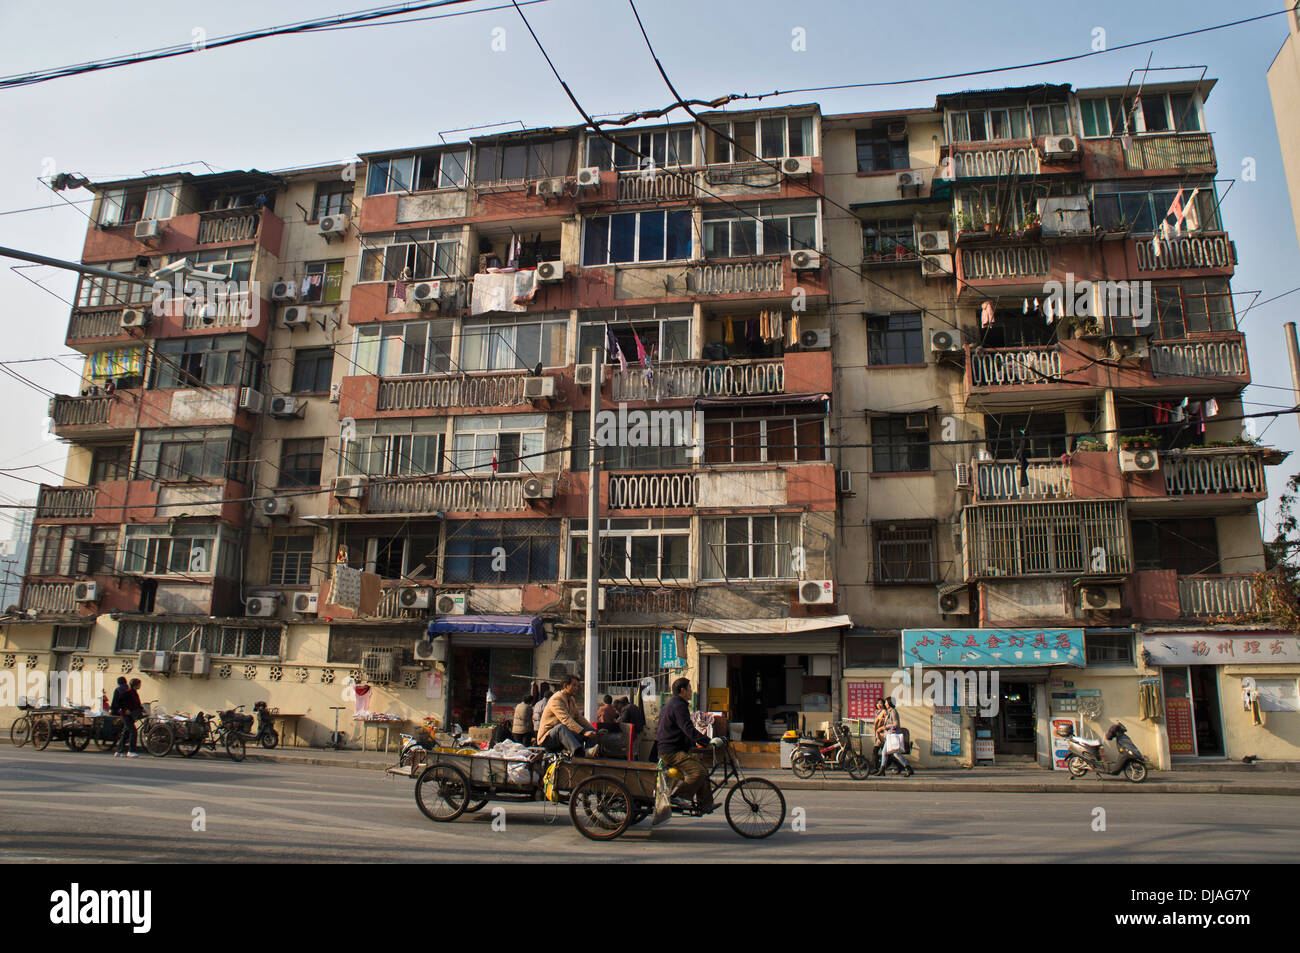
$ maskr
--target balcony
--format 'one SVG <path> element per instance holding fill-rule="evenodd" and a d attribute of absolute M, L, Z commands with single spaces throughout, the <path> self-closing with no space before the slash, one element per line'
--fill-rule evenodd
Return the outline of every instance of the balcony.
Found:
<path fill-rule="evenodd" d="M 1121 500 L 973 504 L 964 509 L 961 517 L 967 578 L 1038 576 L 1052 575 L 1125 574 L 1130 570 L 1125 503 Z"/>
<path fill-rule="evenodd" d="M 1243 377 L 1242 383 L 1248 383 L 1249 371 L 1244 340 L 1238 332 L 1229 337 L 1219 340 L 1152 341 L 1149 346 L 1149 361 L 1154 377 Z"/>
<path fill-rule="evenodd" d="M 121 326 L 122 309 L 111 311 L 74 311 L 69 321 L 66 342 L 71 346 L 74 342 L 89 341 L 102 341 L 110 339 L 129 339 L 133 337 L 129 331 Z"/>
<path fill-rule="evenodd" d="M 1050 500 L 1071 498 L 1075 495 L 1070 464 L 1059 460 L 1029 460 L 1026 472 L 1025 486 L 1021 486 L 1020 467 L 1017 461 L 993 460 L 979 460 L 974 462 L 974 492 L 976 501 Z"/>
<path fill-rule="evenodd" d="M 1174 497 L 1230 495 L 1245 495 L 1263 498 L 1267 495 L 1264 456 L 1268 451 L 1261 448 L 1240 449 L 1230 447 L 1218 448 L 1208 447 L 1161 453 L 1160 458 L 1166 496 Z"/>
<path fill-rule="evenodd" d="M 21 607 L 24 611 L 29 610 L 52 613 L 65 614 L 76 613 L 81 604 L 73 600 L 75 582 L 32 582 L 28 581 L 22 589 Z"/>
<path fill-rule="evenodd" d="M 1022 245 L 971 247 L 961 249 L 959 255 L 961 266 L 960 279 L 969 282 L 1006 281 L 1024 279 L 1042 280 L 1048 276 L 1050 268 L 1050 256 L 1043 246 L 1026 244 Z"/>
<path fill-rule="evenodd" d="M 389 378 L 379 380 L 377 411 L 408 411 L 428 409 L 502 407 L 516 406 L 528 403 L 524 395 L 524 374 L 513 375 L 455 376 L 444 375 L 431 377 Z"/>
<path fill-rule="evenodd" d="M 1124 165 L 1127 170 L 1147 172 L 1173 170 L 1184 172 L 1203 171 L 1212 173 L 1218 170 L 1211 134 L 1179 134 L 1131 136 L 1131 144 L 1123 150 Z"/>
<path fill-rule="evenodd" d="M 208 244 L 250 242 L 256 237 L 260 217 L 258 209 L 240 208 L 215 211 L 199 212 L 197 244 Z"/>
<path fill-rule="evenodd" d="M 999 387 L 1060 382 L 1062 373 L 1062 355 L 1059 347 L 1055 345 L 1033 347 L 984 349 L 971 349 L 968 372 L 970 384 L 975 387 Z"/>
<path fill-rule="evenodd" d="M 687 288 L 691 293 L 705 295 L 764 294 L 784 291 L 785 258 L 768 259 L 709 264 L 694 266 L 687 272 Z"/>
<path fill-rule="evenodd" d="M 656 203 L 665 201 L 688 200 L 696 197 L 704 182 L 704 173 L 700 171 L 660 171 L 651 172 L 623 171 L 617 175 L 617 202 L 622 203 Z"/>
<path fill-rule="evenodd" d="M 1137 272 L 1185 271 L 1194 274 L 1231 274 L 1237 260 L 1235 244 L 1223 233 L 1201 234 L 1172 239 L 1133 238 L 1129 258 L 1135 263 Z"/>
<path fill-rule="evenodd" d="M 522 475 L 478 478 L 415 478 L 408 480 L 387 480 L 371 484 L 367 491 L 366 512 L 373 514 L 390 514 L 448 512 L 461 513 L 523 511 L 529 507 L 523 495 L 523 485 L 527 477 Z"/>
<path fill-rule="evenodd" d="M 1003 140 L 998 141 L 956 143 L 949 147 L 948 155 L 951 160 L 951 170 L 957 179 L 986 178 L 1001 178 L 1012 175 L 1023 176 L 1040 174 L 1041 164 L 1038 150 L 1032 142 L 1019 141 L 1015 145 Z"/>
<path fill-rule="evenodd" d="M 779 361 L 744 361 L 701 364 L 661 364 L 649 378 L 642 369 L 631 367 L 626 371 L 614 370 L 611 381 L 611 399 L 617 402 L 684 398 L 779 395 L 785 393 L 785 363 Z"/>
<path fill-rule="evenodd" d="M 53 422 L 57 432 L 59 428 L 79 428 L 105 425 L 109 423 L 113 405 L 116 401 L 116 395 L 103 395 L 82 397 L 66 396 L 55 396 L 49 403 L 49 415 Z"/>
<path fill-rule="evenodd" d="M 699 498 L 700 475 L 692 473 L 655 473 L 638 475 L 624 474 L 610 475 L 608 489 L 608 509 L 613 510 L 668 509 L 694 509 Z"/>
<path fill-rule="evenodd" d="M 1204 619 L 1237 618 L 1253 616 L 1259 612 L 1260 608 L 1255 582 L 1256 578 L 1253 574 L 1227 574 L 1219 575 L 1178 576 L 1178 600 L 1181 617 L 1191 619 Z"/>
<path fill-rule="evenodd" d="M 43 485 L 39 488 L 35 518 L 40 519 L 71 519 L 90 518 L 94 516 L 96 499 L 98 491 L 96 487 L 58 487 Z"/>

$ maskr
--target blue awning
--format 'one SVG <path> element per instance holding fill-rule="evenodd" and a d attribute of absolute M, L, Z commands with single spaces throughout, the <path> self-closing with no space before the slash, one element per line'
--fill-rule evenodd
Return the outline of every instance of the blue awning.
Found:
<path fill-rule="evenodd" d="M 540 617 L 526 616 L 480 615 L 439 616 L 429 623 L 426 634 L 431 639 L 438 636 L 459 633 L 471 633 L 531 636 L 534 646 L 539 645 L 547 639 Z"/>

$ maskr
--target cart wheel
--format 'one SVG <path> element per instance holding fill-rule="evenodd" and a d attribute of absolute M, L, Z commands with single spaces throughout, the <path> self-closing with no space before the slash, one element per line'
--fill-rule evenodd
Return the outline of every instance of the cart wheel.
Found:
<path fill-rule="evenodd" d="M 742 837 L 753 839 L 765 838 L 776 832 L 782 825 L 786 811 L 785 799 L 779 788 L 770 781 L 760 778 L 747 778 L 734 785 L 728 792 L 725 803 L 725 815 L 730 826 Z"/>
<path fill-rule="evenodd" d="M 174 738 L 169 727 L 162 725 L 158 725 L 147 730 L 144 735 L 144 745 L 149 754 L 156 757 L 164 757 L 170 753 L 174 744 Z"/>
<path fill-rule="evenodd" d="M 237 734 L 232 732 L 227 735 L 225 743 L 226 751 L 233 762 L 241 762 L 245 759 L 246 749 L 244 739 Z"/>
<path fill-rule="evenodd" d="M 1084 776 L 1089 770 L 1087 763 L 1083 758 L 1077 755 L 1072 755 L 1067 762 L 1067 769 L 1071 778 L 1078 778 Z"/>
<path fill-rule="evenodd" d="M 629 826 L 633 826 L 639 823 L 651 815 L 652 811 L 647 808 L 637 807 L 629 823 Z"/>
<path fill-rule="evenodd" d="M 277 747 L 279 742 L 279 737 L 277 732 L 273 729 L 269 729 L 258 737 L 259 742 L 262 747 L 269 750 Z"/>
<path fill-rule="evenodd" d="M 10 729 L 10 736 L 11 744 L 15 747 L 21 747 L 27 743 L 31 738 L 32 732 L 32 723 L 30 718 L 24 715 L 13 722 Z"/>
<path fill-rule="evenodd" d="M 175 746 L 178 752 L 185 758 L 191 758 L 197 754 L 203 743 L 201 739 L 191 740 L 177 741 Z"/>
<path fill-rule="evenodd" d="M 52 726 L 50 720 L 42 719 L 35 722 L 31 729 L 31 742 L 35 750 L 43 750 L 47 748 L 52 738 L 53 732 Z"/>
<path fill-rule="evenodd" d="M 808 779 L 814 776 L 815 770 L 815 766 L 809 757 L 801 755 L 797 755 L 792 760 L 791 765 L 792 771 L 795 777 L 801 779 Z"/>
<path fill-rule="evenodd" d="M 1134 783 L 1141 783 L 1146 779 L 1148 772 L 1146 765 L 1144 763 L 1136 761 L 1129 761 L 1124 768 L 1124 774 L 1127 779 Z"/>
<path fill-rule="evenodd" d="M 469 814 L 479 811 L 489 803 L 490 798 L 483 798 L 483 799 L 471 802 L 465 809 L 465 813 Z"/>
<path fill-rule="evenodd" d="M 90 738 L 88 733 L 80 733 L 74 734 L 70 732 L 65 738 L 65 742 L 68 748 L 73 751 L 80 752 L 85 750 L 89 744 Z"/>
<path fill-rule="evenodd" d="M 97 745 L 100 750 L 111 750 L 115 748 L 119 742 L 121 733 L 123 728 L 120 718 L 114 717 L 111 723 L 111 736 L 107 739 L 103 737 L 102 732 L 97 732 L 95 740 Z"/>
<path fill-rule="evenodd" d="M 596 841 L 607 841 L 619 837 L 630 825 L 635 809 L 630 795 L 625 786 L 615 779 L 607 776 L 594 776 L 581 781 L 570 795 L 569 810 L 572 823 L 585 836 Z"/>
<path fill-rule="evenodd" d="M 469 779 L 457 766 L 444 764 L 428 767 L 416 782 L 415 797 L 420 810 L 434 822 L 450 822 L 465 813 L 469 800 Z"/>
<path fill-rule="evenodd" d="M 861 780 L 870 776 L 871 772 L 871 765 L 869 761 L 865 756 L 859 755 L 853 755 L 846 761 L 846 767 L 852 779 L 857 780 Z"/>

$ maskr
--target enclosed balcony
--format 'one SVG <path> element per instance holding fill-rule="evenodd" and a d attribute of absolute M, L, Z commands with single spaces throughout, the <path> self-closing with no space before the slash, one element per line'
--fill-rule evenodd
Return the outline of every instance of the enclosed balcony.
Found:
<path fill-rule="evenodd" d="M 1178 598 L 1181 617 L 1191 619 L 1231 619 L 1253 616 L 1260 610 L 1255 574 L 1225 574 L 1221 575 L 1194 575 L 1178 577 Z"/>
<path fill-rule="evenodd" d="M 389 479 L 374 482 L 367 489 L 366 512 L 373 514 L 390 514 L 448 512 L 467 513 L 521 511 L 528 509 L 530 503 L 525 499 L 523 486 L 527 475 L 476 478 L 472 477 Z"/>
<path fill-rule="evenodd" d="M 1125 503 L 1121 500 L 1086 500 L 1057 502 L 976 504 L 965 507 L 961 517 L 967 578 L 1061 575 L 1118 575 L 1130 570 L 1130 551 Z"/>
<path fill-rule="evenodd" d="M 1178 133 L 1165 135 L 1144 135 L 1129 138 L 1127 147 L 1121 142 L 1125 168 L 1131 171 L 1154 172 L 1162 171 L 1197 172 L 1217 172 L 1217 163 L 1211 134 L 1205 133 Z"/>
<path fill-rule="evenodd" d="M 430 409 L 499 407 L 519 406 L 528 402 L 524 394 L 525 374 L 516 375 L 440 376 L 401 378 L 379 379 L 377 411 L 404 411 Z"/>

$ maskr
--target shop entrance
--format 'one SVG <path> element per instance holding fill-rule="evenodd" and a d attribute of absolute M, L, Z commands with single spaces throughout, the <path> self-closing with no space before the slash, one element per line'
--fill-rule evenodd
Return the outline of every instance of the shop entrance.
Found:
<path fill-rule="evenodd" d="M 1224 756 L 1216 666 L 1208 665 L 1190 666 L 1193 715 L 1197 754 L 1201 756 Z"/>
<path fill-rule="evenodd" d="M 997 754 L 1004 755 L 1033 757 L 1036 752 L 1036 711 L 1034 685 L 1026 682 L 1001 682 L 999 688 L 999 708 L 994 720 L 994 734 Z"/>
<path fill-rule="evenodd" d="M 1165 722 L 1170 755 L 1221 757 L 1224 753 L 1216 666 L 1208 665 L 1165 667 L 1163 671 Z"/>
<path fill-rule="evenodd" d="M 743 722 L 742 741 L 769 741 L 768 722 L 782 720 L 787 703 L 784 656 L 773 655 L 730 656 L 728 687 L 731 695 L 733 717 Z"/>
<path fill-rule="evenodd" d="M 465 728 L 497 722 L 512 715 L 514 707 L 526 696 L 531 685 L 532 648 L 499 648 L 452 646 L 449 700 L 449 720 Z M 494 697 L 489 713 L 487 697 L 490 690 Z"/>

